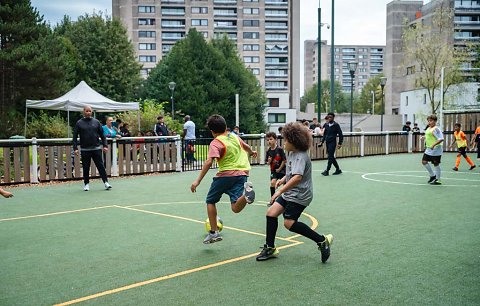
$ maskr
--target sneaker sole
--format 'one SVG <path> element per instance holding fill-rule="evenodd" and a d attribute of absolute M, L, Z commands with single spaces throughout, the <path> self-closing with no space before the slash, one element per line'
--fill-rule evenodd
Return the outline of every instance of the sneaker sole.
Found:
<path fill-rule="evenodd" d="M 207 241 L 202 242 L 205 244 L 210 244 L 224 240 L 223 239 L 222 237 L 218 237 L 218 238 L 211 239 Z"/>

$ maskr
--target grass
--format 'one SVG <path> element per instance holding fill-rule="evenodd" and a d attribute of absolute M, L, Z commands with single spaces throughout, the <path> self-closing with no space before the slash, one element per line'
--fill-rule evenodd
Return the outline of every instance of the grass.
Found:
<path fill-rule="evenodd" d="M 380 304 L 384 305 L 413 304 L 477 305 L 480 298 L 480 228 L 478 224 L 480 208 L 474 195 L 480 188 L 480 174 L 469 172 L 463 160 L 458 173 L 448 170 L 454 164 L 455 154 L 446 154 L 442 159 L 444 186 L 432 186 L 425 184 L 428 177 L 420 162 L 421 154 L 407 154 L 338 160 L 345 174 L 326 177 L 320 176 L 326 162 L 314 162 L 314 202 L 304 211 L 312 217 L 302 216 L 301 220 L 309 225 L 317 223 L 319 233 L 332 232 L 335 237 L 330 260 L 322 265 L 315 244 L 304 237 L 275 241 L 281 249 L 279 258 L 259 263 L 253 258 L 264 241 L 266 202 L 269 196 L 267 167 L 254 167 L 250 176 L 256 187 L 257 201 L 239 214 L 233 214 L 225 201 L 217 205 L 225 226 L 224 241 L 211 245 L 202 245 L 206 214 L 204 200 L 215 170 L 210 172 L 194 194 L 190 193 L 189 186 L 198 173 L 192 172 L 112 179 L 113 191 L 103 191 L 101 182 L 92 181 L 90 193 L 83 192 L 79 182 L 44 186 L 14 188 L 15 198 L 0 201 L 0 259 L 0 305 L 37 305 L 61 303 L 100 293 L 105 294 L 82 302 L 97 305 L 197 305 L 226 304 L 345 305 Z M 285 238 L 293 236 L 280 223 L 278 236 Z M 36 216 L 31 218 L 11 219 L 26 216 Z M 68 213 L 42 216 L 58 212 Z"/>

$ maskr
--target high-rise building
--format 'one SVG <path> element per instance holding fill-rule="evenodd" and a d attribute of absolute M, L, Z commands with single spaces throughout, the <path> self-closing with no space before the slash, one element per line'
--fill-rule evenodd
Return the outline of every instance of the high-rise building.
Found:
<path fill-rule="evenodd" d="M 138 60 L 143 65 L 142 74 L 145 78 L 151 69 L 169 52 L 176 42 L 186 36 L 190 28 L 194 27 L 208 39 L 221 37 L 225 34 L 236 43 L 240 58 L 258 79 L 266 91 L 268 101 L 266 121 L 273 127 L 296 119 L 296 112 L 299 108 L 300 86 L 300 1 L 287 0 L 112 0 L 112 15 L 121 19 L 135 48 Z"/>
<path fill-rule="evenodd" d="M 350 92 L 351 86 L 351 77 L 348 68 L 348 62 L 356 62 L 357 66 L 354 83 L 354 90 L 359 91 L 365 86 L 369 78 L 376 76 L 383 73 L 384 55 L 385 46 L 373 45 L 334 45 L 334 72 L 335 80 L 341 84 L 343 91 Z M 305 48 L 304 71 L 304 81 L 305 91 L 309 89 L 317 83 L 318 75 L 318 44 L 316 40 L 306 40 L 304 43 Z M 331 70 L 331 46 L 322 41 L 321 54 L 321 76 L 322 80 L 330 80 Z"/>

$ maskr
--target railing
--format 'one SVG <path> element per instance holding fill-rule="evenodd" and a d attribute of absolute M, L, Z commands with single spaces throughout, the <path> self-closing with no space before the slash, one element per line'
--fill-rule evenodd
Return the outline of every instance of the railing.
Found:
<path fill-rule="evenodd" d="M 189 145 L 181 140 L 179 136 L 167 137 L 127 137 L 116 140 L 112 138 L 108 140 L 109 151 L 103 155 L 107 173 L 111 177 L 152 173 L 200 170 L 208 155 L 208 147 L 213 138 L 199 138 Z M 71 139 L 33 139 L 22 139 L 0 140 L 0 185 L 82 179 L 81 157 L 74 154 Z M 344 134 L 344 140 L 342 148 L 336 152 L 337 157 L 357 157 L 386 154 L 418 152 L 423 151 L 424 143 L 420 135 L 406 134 L 402 132 L 385 132 L 379 133 L 355 132 Z M 260 165 L 265 164 L 265 154 L 267 147 L 264 134 L 240 136 L 252 149 L 258 152 L 257 158 L 251 158 L 251 165 Z M 319 160 L 326 159 L 325 146 L 320 147 L 321 138 L 314 135 L 310 154 L 311 160 Z M 93 163 L 90 172 L 92 177 L 99 176 Z M 451 138 L 447 131 L 444 149 L 446 149 L 447 139 Z M 278 142 L 282 147 L 284 141 L 279 137 Z M 217 168 L 216 163 L 211 168 Z"/>

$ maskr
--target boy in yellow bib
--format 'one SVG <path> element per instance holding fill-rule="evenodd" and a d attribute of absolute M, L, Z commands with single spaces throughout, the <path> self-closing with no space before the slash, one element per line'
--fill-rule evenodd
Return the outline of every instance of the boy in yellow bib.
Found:
<path fill-rule="evenodd" d="M 453 169 L 454 171 L 458 171 L 458 166 L 460 165 L 461 157 L 462 156 L 464 157 L 467 162 L 470 166 L 469 170 L 473 170 L 476 167 L 472 160 L 467 156 L 466 152 L 467 146 L 467 142 L 465 133 L 461 130 L 461 124 L 459 123 L 455 123 L 454 128 L 454 139 L 450 146 L 451 148 L 456 142 L 458 149 L 458 153 L 457 155 L 455 167 Z"/>
<path fill-rule="evenodd" d="M 220 235 L 217 228 L 217 214 L 216 203 L 218 203 L 224 193 L 230 196 L 231 208 L 234 213 L 238 213 L 242 211 L 247 204 L 253 203 L 255 196 L 252 183 L 247 181 L 250 168 L 249 156 L 257 157 L 257 152 L 252 150 L 240 137 L 233 133 L 227 132 L 227 126 L 224 118 L 219 115 L 211 115 L 207 121 L 207 125 L 215 139 L 210 143 L 208 156 L 197 179 L 191 184 L 191 191 L 195 193 L 197 188 L 213 163 L 213 159 L 216 159 L 219 167 L 219 171 L 214 178 L 206 198 L 208 216 L 211 229 L 202 243 L 208 244 L 220 241 L 223 239 Z"/>
<path fill-rule="evenodd" d="M 445 140 L 441 131 L 436 125 L 437 119 L 436 115 L 431 115 L 427 118 L 428 126 L 425 132 L 425 151 L 422 160 L 422 164 L 427 170 L 430 176 L 428 183 L 434 185 L 440 185 L 442 184 L 440 180 L 441 174 L 441 170 L 440 166 L 441 158 L 443 151 L 442 142 Z M 430 162 L 435 166 L 433 171 L 429 163 Z"/>

